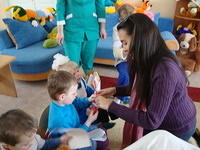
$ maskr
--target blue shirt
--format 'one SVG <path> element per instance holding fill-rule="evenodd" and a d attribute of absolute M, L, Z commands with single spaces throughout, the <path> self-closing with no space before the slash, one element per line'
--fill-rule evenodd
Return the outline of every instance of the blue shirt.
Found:
<path fill-rule="evenodd" d="M 54 102 L 51 102 L 49 110 L 49 114 L 48 127 L 49 131 L 52 131 L 53 129 L 60 128 L 81 128 L 87 131 L 89 130 L 89 127 L 85 126 L 87 125 L 82 125 L 80 122 L 79 116 L 77 111 L 81 111 L 82 109 L 86 109 L 91 103 L 89 102 L 87 98 L 76 98 L 73 103 L 74 104 L 64 105 L 66 106 L 61 106 L 58 104 Z"/>

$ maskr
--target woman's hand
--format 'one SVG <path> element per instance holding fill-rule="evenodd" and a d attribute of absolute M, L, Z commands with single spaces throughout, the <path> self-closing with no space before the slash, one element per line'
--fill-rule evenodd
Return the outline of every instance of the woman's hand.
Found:
<path fill-rule="evenodd" d="M 61 45 L 63 43 L 64 39 L 64 34 L 62 33 L 58 33 L 56 37 L 56 40 L 59 45 Z"/>
<path fill-rule="evenodd" d="M 102 22 L 100 24 L 100 35 L 101 39 L 106 39 L 107 35 L 105 28 L 105 24 L 106 23 Z"/>
<path fill-rule="evenodd" d="M 101 39 L 106 39 L 107 38 L 107 34 L 105 28 L 104 28 L 100 30 L 100 35 Z"/>
<path fill-rule="evenodd" d="M 60 45 L 63 43 L 64 39 L 63 25 L 58 25 L 57 28 L 57 33 L 58 31 L 56 38 L 57 43 Z"/>
<path fill-rule="evenodd" d="M 95 98 L 95 104 L 98 105 L 96 106 L 105 110 L 109 110 L 108 109 L 110 106 L 112 102 L 112 100 L 110 99 L 108 99 L 102 96 L 97 96 L 96 100 Z"/>
<path fill-rule="evenodd" d="M 114 87 L 110 87 L 112 88 L 106 88 L 101 90 L 96 93 L 97 96 L 101 96 L 108 97 L 113 96 L 116 92 L 116 88 Z"/>

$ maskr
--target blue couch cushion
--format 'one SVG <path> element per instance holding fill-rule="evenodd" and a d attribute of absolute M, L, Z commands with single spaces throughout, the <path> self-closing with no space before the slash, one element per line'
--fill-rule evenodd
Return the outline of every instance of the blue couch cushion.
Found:
<path fill-rule="evenodd" d="M 16 45 L 17 50 L 18 49 L 23 48 L 39 41 L 44 40 L 47 36 L 48 33 L 47 32 L 43 27 L 39 25 L 36 27 L 32 26 L 31 22 L 24 22 L 16 20 L 9 18 L 4 18 L 3 20 L 6 25 L 7 25 L 8 31 L 9 32 L 11 33 L 11 38 Z"/>
<path fill-rule="evenodd" d="M 160 32 L 166 31 L 173 32 L 174 21 L 171 19 L 170 18 L 166 18 L 160 17 L 158 21 L 158 26 L 160 30 Z"/>
<path fill-rule="evenodd" d="M 97 48 L 95 57 L 97 57 L 107 59 L 114 59 L 113 53 L 112 49 L 113 51 L 112 44 L 112 37 L 107 37 L 106 40 L 101 40 L 101 39 L 99 40 Z"/>
<path fill-rule="evenodd" d="M 154 13 L 154 21 L 157 26 L 158 26 L 159 19 L 160 17 L 160 13 Z"/>
<path fill-rule="evenodd" d="M 51 70 L 51 66 L 53 61 L 53 57 L 55 54 L 60 52 L 63 53 L 63 47 L 59 46 L 49 49 L 43 48 L 42 45 L 43 42 L 40 42 L 36 43 L 31 45 L 31 46 L 17 50 L 15 48 L 11 48 L 3 50 L 2 53 L 2 54 L 14 56 L 16 57 L 16 59 L 15 61 L 11 63 L 11 68 L 14 73 L 28 74 L 32 74 L 44 72 Z M 14 52 L 12 51 L 15 50 Z"/>
<path fill-rule="evenodd" d="M 15 46 L 14 45 L 14 44 L 10 38 L 6 30 L 0 30 L 0 51 L 4 49 L 10 48 Z"/>
<path fill-rule="evenodd" d="M 110 36 L 112 36 L 113 28 L 119 21 L 119 17 L 117 13 L 113 13 L 115 14 L 106 14 L 106 30 L 108 38 Z"/>

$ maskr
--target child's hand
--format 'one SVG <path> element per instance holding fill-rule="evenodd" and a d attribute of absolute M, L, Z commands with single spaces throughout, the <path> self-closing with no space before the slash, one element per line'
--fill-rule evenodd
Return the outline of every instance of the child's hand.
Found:
<path fill-rule="evenodd" d="M 89 127 L 93 122 L 97 119 L 98 115 L 99 112 L 97 110 L 95 114 L 94 111 L 95 110 L 90 110 L 90 113 L 86 122 L 85 121 L 85 125 Z"/>
<path fill-rule="evenodd" d="M 69 141 L 72 137 L 65 134 L 66 135 L 61 136 L 60 138 L 61 144 L 67 144 L 67 146 Z"/>

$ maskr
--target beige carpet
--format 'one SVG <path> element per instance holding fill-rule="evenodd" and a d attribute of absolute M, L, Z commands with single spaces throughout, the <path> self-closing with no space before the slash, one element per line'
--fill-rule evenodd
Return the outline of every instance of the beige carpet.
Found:
<path fill-rule="evenodd" d="M 17 88 L 18 97 L 16 98 L 8 96 L 0 95 L 0 115 L 8 110 L 18 108 L 22 109 L 28 113 L 33 115 L 35 118 L 39 119 L 40 116 L 45 107 L 49 104 L 49 97 L 46 88 L 46 81 L 32 82 L 27 82 L 15 80 L 16 90 Z M 119 150 L 120 148 L 122 132 L 124 122 L 122 120 L 118 119 L 117 121 L 116 119 L 116 126 L 108 131 L 108 135 L 110 140 L 111 148 L 113 150 Z M 102 75 L 106 76 L 115 77 L 117 76 L 117 72 L 111 67 L 100 66 L 96 66 L 95 69 Z M 193 74 L 190 78 L 190 82 L 191 86 L 200 87 L 200 73 L 195 73 L 197 74 Z M 200 103 L 196 104 L 197 108 L 198 115 L 197 116 L 198 121 L 197 125 L 200 130 Z"/>

